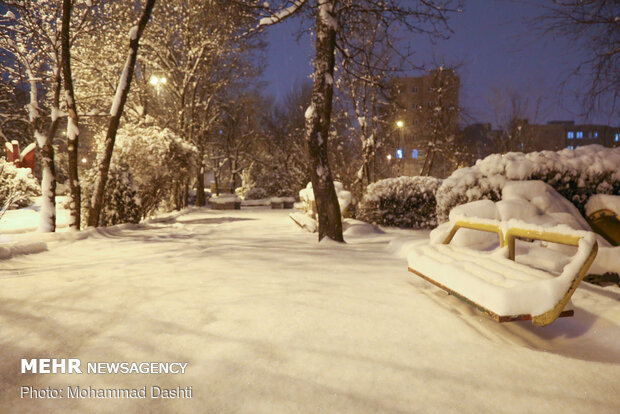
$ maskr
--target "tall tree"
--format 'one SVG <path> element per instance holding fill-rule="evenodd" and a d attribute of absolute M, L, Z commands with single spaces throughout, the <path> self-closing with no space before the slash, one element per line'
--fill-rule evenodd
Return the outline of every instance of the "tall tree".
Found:
<path fill-rule="evenodd" d="M 227 92 L 235 88 L 240 79 L 252 76 L 255 68 L 248 57 L 260 44 L 260 37 L 237 37 L 240 31 L 246 30 L 253 21 L 243 11 L 237 2 L 219 0 L 207 2 L 194 0 L 170 0 L 160 6 L 154 15 L 154 21 L 145 37 L 144 55 L 148 61 L 141 66 L 142 71 L 156 79 L 166 78 L 166 85 L 162 87 L 162 96 L 154 96 L 149 107 L 158 111 L 155 117 L 189 142 L 193 143 L 198 150 L 197 168 L 194 175 L 197 187 L 197 205 L 205 205 L 204 172 L 207 167 L 206 160 L 211 138 L 220 138 L 213 131 L 224 113 L 230 99 Z M 189 180 L 188 176 L 180 186 L 186 186 Z"/>
<path fill-rule="evenodd" d="M 328 160 L 328 138 L 331 119 L 334 78 L 336 38 L 336 32 L 338 25 L 334 12 L 335 0 L 317 0 L 317 6 L 315 27 L 316 35 L 313 82 L 313 90 L 310 107 L 306 113 L 306 139 L 308 143 L 310 162 L 310 174 L 316 203 L 319 226 L 319 241 L 327 236 L 333 240 L 343 242 L 341 213 Z"/>
<path fill-rule="evenodd" d="M 70 30 L 72 7 L 73 7 L 72 0 L 63 0 L 63 5 L 61 35 L 61 44 L 62 66 L 65 95 L 65 101 L 68 114 L 67 127 L 68 152 L 69 168 L 69 185 L 71 197 L 70 210 L 70 219 L 68 224 L 71 229 L 79 230 L 80 226 L 81 194 L 78 173 L 78 161 L 79 123 L 71 70 L 71 47 Z"/>
<path fill-rule="evenodd" d="M 351 34 L 352 39 L 348 42 L 355 44 L 356 48 L 348 47 L 349 53 L 341 59 L 343 70 L 337 86 L 341 89 L 347 103 L 352 106 L 351 110 L 344 110 L 350 117 L 351 130 L 359 139 L 361 146 L 361 156 L 353 188 L 360 198 L 366 186 L 377 180 L 377 151 L 383 146 L 385 135 L 382 130 L 386 127 L 385 116 L 388 112 L 387 103 L 387 89 L 386 80 L 394 70 L 391 53 L 387 44 L 389 38 L 382 29 L 374 30 L 377 25 L 374 19 L 370 19 L 364 24 L 358 26 L 359 30 Z"/>
<path fill-rule="evenodd" d="M 98 226 L 103 204 L 103 198 L 108 176 L 116 134 L 131 85 L 138 52 L 139 42 L 149 20 L 152 11 L 155 4 L 155 0 L 147 0 L 147 1 L 137 26 L 133 26 L 129 33 L 130 41 L 127 59 L 117 86 L 115 97 L 110 110 L 110 117 L 104 145 L 105 145 L 104 153 L 98 165 L 98 173 L 95 183 L 88 213 L 88 226 Z"/>
<path fill-rule="evenodd" d="M 15 83 L 23 83 L 29 90 L 28 115 L 37 144 L 41 150 L 43 200 L 40 215 L 39 230 L 45 232 L 55 231 L 55 205 L 56 171 L 54 160 L 54 150 L 52 143 L 57 131 L 62 116 L 60 95 L 62 87 L 62 62 L 61 53 L 62 9 L 58 0 L 2 0 L 2 4 L 9 8 L 9 12 L 0 18 L 0 53 L 5 55 L 3 61 L 9 64 L 3 67 Z M 76 17 L 72 37 L 68 39 L 69 43 L 74 42 L 78 35 L 82 34 L 91 14 L 92 9 L 99 1 L 81 2 L 76 8 Z"/>
<path fill-rule="evenodd" d="M 14 65 L 4 67 L 13 81 L 17 83 L 24 81 L 29 89 L 29 98 L 28 109 L 29 119 L 37 144 L 41 151 L 42 177 L 42 189 L 43 197 L 40 217 L 39 230 L 43 232 L 54 232 L 56 215 L 55 200 L 56 180 L 55 176 L 54 153 L 52 142 L 58 127 L 59 102 L 61 85 L 60 68 L 60 31 L 57 17 L 59 10 L 54 2 L 44 1 L 35 6 L 32 1 L 27 0 L 23 2 L 2 2 L 11 8 L 2 18 L 0 44 L 5 57 L 5 62 L 10 62 Z M 52 122 L 46 125 L 45 118 L 46 106 L 51 114 Z M 41 92 L 53 91 L 51 102 L 42 96 Z"/>
<path fill-rule="evenodd" d="M 275 24 L 296 14 L 301 10 L 310 10 L 314 17 L 315 50 L 312 99 L 311 104 L 306 113 L 306 136 L 310 161 L 309 169 L 314 191 L 318 214 L 319 227 L 318 236 L 320 240 L 326 236 L 337 241 L 343 241 L 341 215 L 332 179 L 332 174 L 328 159 L 328 135 L 330 129 L 337 49 L 344 57 L 348 55 L 349 36 L 360 22 L 366 21 L 373 16 L 379 27 L 389 33 L 398 32 L 398 27 L 404 31 L 434 35 L 438 35 L 446 28 L 447 14 L 456 10 L 451 7 L 454 2 L 450 0 L 425 0 L 409 1 L 406 5 L 397 0 L 298 0 L 282 2 L 277 10 L 269 10 L 269 3 L 251 2 L 255 7 L 264 7 L 269 14 L 259 21 L 258 28 Z"/>
<path fill-rule="evenodd" d="M 542 101 L 540 97 L 535 100 L 531 100 L 522 96 L 518 91 L 510 89 L 502 89 L 494 88 L 493 93 L 489 99 L 489 103 L 494 113 L 495 123 L 498 129 L 498 133 L 493 136 L 495 151 L 502 153 L 513 151 L 529 152 L 530 151 L 539 150 L 537 143 L 539 136 L 535 129 L 530 128 L 529 121 L 536 122 L 540 116 Z"/>
<path fill-rule="evenodd" d="M 32 134 L 29 130 L 28 112 L 24 109 L 28 102 L 28 93 L 15 87 L 13 83 L 7 80 L 0 79 L 0 146 L 4 146 L 5 142 L 9 142 L 16 139 L 21 145 L 26 146 L 32 140 Z"/>
<path fill-rule="evenodd" d="M 455 145 L 456 137 L 458 133 L 458 124 L 460 108 L 458 100 L 459 84 L 459 79 L 454 70 L 441 66 L 431 72 L 431 80 L 429 93 L 430 99 L 426 105 L 418 108 L 422 124 L 420 129 L 423 135 L 423 140 L 426 144 L 426 153 L 420 175 L 425 176 L 431 176 L 438 153 L 441 156 L 441 160 L 444 167 L 457 152 Z"/>

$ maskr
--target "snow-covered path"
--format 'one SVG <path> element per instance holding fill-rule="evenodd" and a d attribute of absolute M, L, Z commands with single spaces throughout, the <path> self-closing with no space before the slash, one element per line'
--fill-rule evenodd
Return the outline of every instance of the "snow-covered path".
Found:
<path fill-rule="evenodd" d="M 346 246 L 330 242 L 316 243 L 316 236 L 303 232 L 288 219 L 284 210 L 217 211 L 192 210 L 175 218 L 131 228 L 102 229 L 84 240 L 50 242 L 47 252 L 0 261 L 0 413 L 134 412 L 261 413 L 412 413 L 480 412 L 497 413 L 617 413 L 620 409 L 620 289 L 581 285 L 574 297 L 576 317 L 557 321 L 546 328 L 534 328 L 529 321 L 499 325 L 408 272 L 406 260 L 387 248 L 388 242 L 404 232 L 369 233 L 364 225 L 349 229 Z M 189 364 L 184 375 L 20 374 L 20 358 L 78 358 L 84 363 L 98 361 L 183 361 Z M 36 388 L 77 386 L 98 388 L 193 387 L 192 399 L 68 399 L 34 399 L 20 399 L 20 387 L 25 384 Z"/>

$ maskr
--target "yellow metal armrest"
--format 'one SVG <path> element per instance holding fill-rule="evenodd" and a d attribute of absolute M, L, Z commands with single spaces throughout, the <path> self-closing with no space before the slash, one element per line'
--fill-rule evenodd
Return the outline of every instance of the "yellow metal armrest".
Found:
<path fill-rule="evenodd" d="M 506 231 L 505 236 L 509 251 L 509 259 L 515 261 L 515 240 L 518 238 L 525 238 L 579 247 L 579 241 L 583 236 L 579 236 L 550 232 L 515 228 L 511 228 Z M 532 322 L 538 326 L 544 326 L 549 324 L 555 320 L 561 313 L 579 284 L 581 282 L 595 258 L 598 250 L 598 245 L 596 240 L 592 245 L 588 256 L 573 279 L 569 288 L 554 308 L 540 315 L 532 316 Z"/>
<path fill-rule="evenodd" d="M 458 220 L 453 226 L 450 232 L 442 244 L 449 244 L 458 230 L 461 228 L 465 228 L 482 231 L 494 233 L 498 234 L 500 243 L 500 247 L 505 247 L 505 239 L 502 231 L 499 225 L 491 223 L 484 223 L 472 221 Z"/>
<path fill-rule="evenodd" d="M 506 231 L 505 238 L 509 251 L 509 260 L 515 260 L 515 240 L 518 238 L 524 238 L 550 242 L 578 247 L 581 236 L 577 236 L 565 234 L 544 231 L 530 230 L 512 227 Z"/>

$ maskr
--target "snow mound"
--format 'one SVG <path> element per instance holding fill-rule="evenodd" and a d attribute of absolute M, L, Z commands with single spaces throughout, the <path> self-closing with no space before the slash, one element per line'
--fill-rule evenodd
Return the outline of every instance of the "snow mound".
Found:
<path fill-rule="evenodd" d="M 353 236 L 368 236 L 384 234 L 384 231 L 379 228 L 378 226 L 361 221 L 353 219 L 345 219 L 343 222 L 343 226 L 344 230 L 343 234 L 348 237 Z"/>
<path fill-rule="evenodd" d="M 33 242 L 25 243 L 12 242 L 8 243 L 0 243 L 0 260 L 6 260 L 20 255 L 31 254 L 39 253 L 47 250 L 47 244 L 44 242 Z"/>

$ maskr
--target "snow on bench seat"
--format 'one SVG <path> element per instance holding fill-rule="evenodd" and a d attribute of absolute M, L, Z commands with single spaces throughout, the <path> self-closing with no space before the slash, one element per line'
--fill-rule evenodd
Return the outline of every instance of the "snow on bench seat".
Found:
<path fill-rule="evenodd" d="M 453 231 L 443 244 L 428 244 L 414 248 L 408 255 L 409 269 L 429 281 L 471 303 L 486 312 L 499 321 L 526 319 L 532 318 L 537 325 L 536 317 L 555 310 L 556 315 L 552 320 L 558 317 L 596 254 L 596 241 L 593 233 L 573 230 L 565 226 L 557 226 L 550 228 L 542 228 L 514 220 L 504 223 L 491 220 L 473 220 L 469 218 L 465 221 L 457 221 Z M 565 244 L 573 244 L 578 246 L 577 253 L 558 276 L 514 261 L 514 239 L 526 236 L 533 239 L 554 241 L 563 240 Z M 508 246 L 489 252 L 477 251 L 463 247 L 447 245 L 458 228 L 478 228 L 484 226 L 484 231 L 498 232 L 502 247 L 505 239 Z"/>

